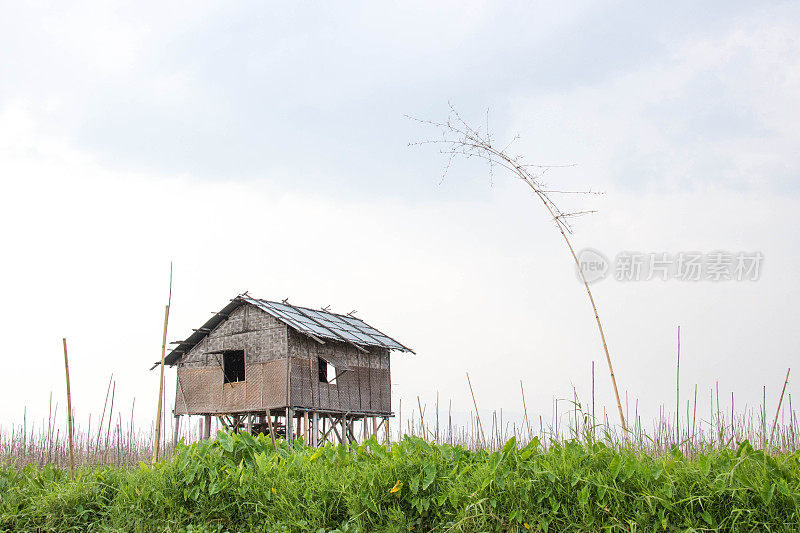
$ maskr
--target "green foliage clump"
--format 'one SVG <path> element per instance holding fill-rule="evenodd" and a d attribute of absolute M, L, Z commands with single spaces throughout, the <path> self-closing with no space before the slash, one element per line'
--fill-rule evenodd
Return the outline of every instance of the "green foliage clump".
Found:
<path fill-rule="evenodd" d="M 800 531 L 800 454 L 770 456 L 744 442 L 738 446 L 685 458 L 676 448 L 666 457 L 655 457 L 594 442 L 566 441 L 543 448 L 536 439 L 520 449 L 513 438 L 498 452 L 471 451 L 459 446 L 435 445 L 413 436 L 388 447 L 372 439 L 360 445 L 313 448 L 279 441 L 275 449 L 267 437 L 218 433 L 216 440 L 180 446 L 173 458 L 137 468 L 100 467 L 79 469 L 73 480 L 67 472 L 53 468 L 0 466 L 0 531 L 179 531 L 183 532 L 272 531 L 366 532 L 390 531 Z"/>

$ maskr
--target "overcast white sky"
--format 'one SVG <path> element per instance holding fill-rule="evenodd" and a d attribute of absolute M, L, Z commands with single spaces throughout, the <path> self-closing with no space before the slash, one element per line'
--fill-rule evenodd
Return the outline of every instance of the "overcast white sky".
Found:
<path fill-rule="evenodd" d="M 529 410 L 550 419 L 552 397 L 589 396 L 591 361 L 596 361 L 598 404 L 613 410 L 610 384 L 593 316 L 566 249 L 541 208 L 520 182 L 496 173 L 492 187 L 485 165 L 457 162 L 440 185 L 444 161 L 435 149 L 407 147 L 408 143 L 435 135 L 403 116 L 444 119 L 451 100 L 470 121 L 483 122 L 487 108 L 498 141 L 521 135 L 515 149 L 534 163 L 576 165 L 547 172 L 546 181 L 555 188 L 604 190 L 607 195 L 568 204 L 600 211 L 576 224 L 575 246 L 596 248 L 612 258 L 619 252 L 760 251 L 765 259 L 756 282 L 601 281 L 594 287 L 620 386 L 647 416 L 674 405 L 675 335 L 682 325 L 682 398 L 698 383 L 703 403 L 716 380 L 725 399 L 735 390 L 738 407 L 760 403 L 761 387 L 767 385 L 769 411 L 775 408 L 783 376 L 798 354 L 800 187 L 800 7 L 795 3 L 589 3 L 463 2 L 341 3 L 43 3 L 4 2 L 0 24 L 0 214 L 2 240 L 0 329 L 6 378 L 0 392 L 0 425 L 21 420 L 24 406 L 39 419 L 46 415 L 50 391 L 63 403 L 62 335 L 69 339 L 75 408 L 81 419 L 100 412 L 109 375 L 117 377 L 117 402 L 128 413 L 133 399 L 142 424 L 154 414 L 157 375 L 147 369 L 159 356 L 169 262 L 176 264 L 169 340 L 181 339 L 239 292 L 357 314 L 418 352 L 393 356 L 394 407 L 403 398 L 404 417 L 418 394 L 426 404 L 452 399 L 456 411 L 471 408 L 465 373 L 469 370 L 481 408 L 520 413 L 519 379 L 524 379 Z"/>

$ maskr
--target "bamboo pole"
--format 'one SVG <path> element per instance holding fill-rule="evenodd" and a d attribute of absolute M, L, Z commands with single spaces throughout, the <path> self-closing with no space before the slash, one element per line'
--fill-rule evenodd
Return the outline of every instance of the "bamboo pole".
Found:
<path fill-rule="evenodd" d="M 46 463 L 49 463 L 50 461 L 52 446 L 52 422 L 53 415 L 52 406 L 52 390 L 50 393 L 49 408 L 48 421 L 47 438 L 47 442 Z M 791 406 L 791 400 L 790 403 Z"/>
<path fill-rule="evenodd" d="M 68 437 L 69 435 L 69 455 L 71 476 L 74 476 L 74 464 L 73 441 L 73 425 L 72 416 L 71 395 L 69 371 L 68 361 L 67 344 L 66 338 L 62 338 L 63 346 L 65 367 L 66 381 L 67 403 Z"/>
<path fill-rule="evenodd" d="M 513 169 L 526 183 L 543 203 L 545 207 L 552 217 L 569 250 L 588 295 L 598 328 L 612 383 L 621 423 L 627 441 L 628 435 L 625 413 L 624 415 L 615 375 L 606 340 L 605 335 L 594 298 L 582 268 L 559 215 L 557 215 L 544 193 L 537 186 L 529 172 L 518 163 L 509 160 L 508 156 L 490 147 L 493 154 L 511 163 Z"/>
<path fill-rule="evenodd" d="M 425 431 L 424 414 L 421 405 L 420 397 L 418 396 L 417 396 L 419 412 L 420 412 L 420 426 L 423 440 L 427 440 L 426 429 Z"/>
<path fill-rule="evenodd" d="M 695 435 L 696 427 L 696 422 L 697 400 L 697 390 L 698 386 L 695 383 L 694 394 L 694 404 L 692 422 L 692 437 L 691 435 L 692 443 L 693 448 L 694 446 Z"/>
<path fill-rule="evenodd" d="M 155 424 L 154 446 L 153 450 L 152 461 L 154 464 L 158 459 L 159 447 L 161 432 L 161 425 L 163 402 L 164 376 L 165 355 L 167 340 L 167 335 L 168 321 L 171 302 L 172 284 L 173 273 L 172 262 L 170 262 L 169 291 L 168 302 L 165 308 L 164 324 L 162 338 L 162 348 L 160 364 L 160 376 L 158 400 L 157 413 Z"/>
<path fill-rule="evenodd" d="M 100 438 L 101 440 L 103 422 L 105 418 L 105 415 L 110 391 L 113 378 L 113 372 L 110 377 L 108 385 L 102 413 L 98 430 L 95 449 L 95 456 L 97 456 L 99 450 Z"/>
<path fill-rule="evenodd" d="M 777 409 L 772 428 L 770 436 L 770 443 L 772 443 L 776 427 L 777 421 L 780 411 L 782 402 L 785 392 L 786 387 L 788 383 L 789 374 L 790 372 L 790 367 L 787 371 L 785 380 L 780 397 Z"/>
<path fill-rule="evenodd" d="M 452 445 L 452 435 L 453 431 L 452 420 L 452 399 L 450 399 L 448 409 L 448 434 L 447 443 Z M 790 397 L 790 406 L 791 404 L 791 395 Z"/>
<path fill-rule="evenodd" d="M 482 443 L 485 448 L 486 445 L 486 440 L 478 410 L 477 404 L 469 375 L 468 371 L 466 374 L 473 402 L 476 414 L 477 420 L 481 435 Z"/>
<path fill-rule="evenodd" d="M 520 384 L 522 400 L 523 404 L 525 422 L 528 432 L 528 438 L 531 439 L 531 430 L 528 415 L 525 397 L 523 385 L 523 381 L 520 379 Z"/>
<path fill-rule="evenodd" d="M 109 422 L 107 426 L 107 430 L 105 442 L 105 449 L 108 449 L 109 445 L 111 428 L 113 417 L 113 413 L 115 397 L 115 388 L 116 384 L 114 380 L 112 385 L 111 398 L 110 410 L 109 415 Z"/>
<path fill-rule="evenodd" d="M 677 356 L 676 379 L 676 422 L 675 420 L 676 428 L 676 442 L 680 442 L 680 427 L 679 423 L 680 403 L 680 325 L 678 325 L 677 330 Z"/>
<path fill-rule="evenodd" d="M 762 448 L 766 450 L 767 440 L 766 431 L 767 427 L 766 414 L 766 387 L 764 384 L 762 391 L 762 407 L 761 414 L 762 436 Z"/>
<path fill-rule="evenodd" d="M 445 124 L 428 121 L 420 121 L 443 129 L 457 135 L 457 139 L 444 138 L 441 142 L 451 145 L 453 155 L 477 156 L 489 160 L 491 164 L 498 164 L 515 174 L 525 182 L 539 199 L 551 216 L 569 251 L 586 290 L 595 317 L 610 375 L 623 431 L 627 441 L 628 433 L 625 415 L 623 411 L 615 375 L 604 332 L 595 301 L 582 267 L 568 235 L 569 228 L 564 221 L 565 214 L 560 211 L 548 196 L 548 192 L 541 187 L 536 178 L 518 158 L 509 156 L 503 149 L 493 146 L 491 135 L 483 136 L 476 130 L 467 125 L 451 105 L 451 111 L 462 126 L 454 124 L 449 120 Z"/>
<path fill-rule="evenodd" d="M 162 352 L 160 364 L 160 378 L 158 400 L 157 412 L 155 424 L 155 429 L 154 444 L 152 458 L 152 462 L 155 463 L 158 459 L 161 428 L 161 422 L 163 395 L 164 383 L 164 362 L 165 356 L 167 331 L 169 312 L 169 305 L 165 305 L 165 311 L 164 324 L 162 340 Z"/>
<path fill-rule="evenodd" d="M 596 420 L 595 413 L 595 362 L 593 359 L 591 366 L 591 383 L 592 405 L 592 409 L 591 413 L 592 417 L 592 436 L 594 439 L 595 431 Z"/>
<path fill-rule="evenodd" d="M 439 444 L 439 393 L 437 389 L 436 398 L 436 421 L 435 436 L 435 440 L 436 444 Z"/>

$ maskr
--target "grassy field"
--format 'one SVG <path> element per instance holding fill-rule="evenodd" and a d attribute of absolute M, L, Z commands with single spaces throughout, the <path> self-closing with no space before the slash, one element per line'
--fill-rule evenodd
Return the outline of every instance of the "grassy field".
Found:
<path fill-rule="evenodd" d="M 30 464 L 21 468 L 7 463 L 0 471 L 0 529 L 12 531 L 606 531 L 800 531 L 800 452 L 768 454 L 744 444 L 694 453 L 689 460 L 677 448 L 659 457 L 589 440 L 551 443 L 545 449 L 537 439 L 520 448 L 512 437 L 500 451 L 471 451 L 459 446 L 435 445 L 413 436 L 387 447 L 373 439 L 360 446 L 330 446 L 318 449 L 279 442 L 275 450 L 269 438 L 219 433 L 215 440 L 179 447 L 174 456 L 153 466 L 125 467 L 110 466 L 80 467 L 72 480 L 68 470 Z"/>

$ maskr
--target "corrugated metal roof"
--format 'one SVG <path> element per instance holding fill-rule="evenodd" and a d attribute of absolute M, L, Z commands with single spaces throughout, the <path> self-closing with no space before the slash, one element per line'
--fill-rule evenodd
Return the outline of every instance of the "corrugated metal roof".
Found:
<path fill-rule="evenodd" d="M 411 350 L 359 319 L 348 315 L 341 315 L 322 310 L 316 310 L 296 306 L 286 303 L 280 303 L 258 299 L 247 296 L 242 296 L 243 300 L 254 305 L 303 333 L 325 339 L 354 343 L 358 345 L 383 347 L 389 349 L 407 352 Z"/>
<path fill-rule="evenodd" d="M 349 315 L 342 315 L 323 310 L 318 310 L 295 306 L 285 302 L 276 302 L 254 298 L 245 293 L 236 297 L 224 308 L 216 314 L 184 341 L 180 342 L 165 359 L 165 364 L 174 365 L 179 358 L 193 348 L 212 330 L 222 323 L 233 310 L 246 303 L 257 307 L 301 333 L 323 342 L 322 339 L 349 343 L 361 347 L 378 347 L 405 352 L 413 351 L 360 319 Z"/>

